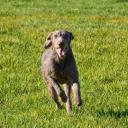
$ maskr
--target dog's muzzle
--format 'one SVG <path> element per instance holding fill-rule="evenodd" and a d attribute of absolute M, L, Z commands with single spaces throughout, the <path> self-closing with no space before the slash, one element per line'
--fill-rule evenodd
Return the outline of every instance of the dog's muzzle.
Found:
<path fill-rule="evenodd" d="M 57 53 L 60 58 L 64 58 L 66 53 L 64 47 L 62 46 L 56 49 Z"/>

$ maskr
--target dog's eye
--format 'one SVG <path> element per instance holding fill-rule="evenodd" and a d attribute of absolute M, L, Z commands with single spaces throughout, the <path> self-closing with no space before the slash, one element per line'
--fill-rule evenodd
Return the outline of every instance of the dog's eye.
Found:
<path fill-rule="evenodd" d="M 64 37 L 66 39 L 70 38 L 69 37 L 68 34 L 65 34 Z"/>
<path fill-rule="evenodd" d="M 53 36 L 56 38 L 59 36 L 56 34 Z"/>
<path fill-rule="evenodd" d="M 62 36 L 65 38 L 67 38 L 67 35 L 65 34 Z"/>

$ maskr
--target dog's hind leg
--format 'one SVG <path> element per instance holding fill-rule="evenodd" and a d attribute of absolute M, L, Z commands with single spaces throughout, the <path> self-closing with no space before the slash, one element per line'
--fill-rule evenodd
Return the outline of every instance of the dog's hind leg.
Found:
<path fill-rule="evenodd" d="M 70 113 L 71 111 L 71 102 L 70 98 L 71 88 L 69 84 L 64 84 L 64 88 L 66 96 L 67 96 L 66 107 L 67 113 Z"/>
<path fill-rule="evenodd" d="M 74 102 L 75 106 L 79 106 L 82 105 L 81 95 L 80 90 L 79 83 L 73 83 L 72 88 L 74 96 Z"/>

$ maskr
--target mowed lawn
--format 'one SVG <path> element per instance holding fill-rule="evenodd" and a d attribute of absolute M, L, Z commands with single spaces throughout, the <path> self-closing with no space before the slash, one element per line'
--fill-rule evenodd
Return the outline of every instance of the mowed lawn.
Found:
<path fill-rule="evenodd" d="M 0 0 L 0 128 L 128 128 L 128 1 L 126 0 Z M 65 108 L 61 110 L 56 110 L 55 105 L 51 98 L 48 95 L 47 89 L 43 79 L 41 78 L 40 71 L 40 60 L 42 52 L 44 51 L 43 44 L 49 32 L 53 31 L 61 28 L 73 32 L 75 38 L 72 43 L 73 52 L 77 62 L 83 102 L 83 106 L 77 109 L 74 106 L 71 115 L 67 115 Z"/>

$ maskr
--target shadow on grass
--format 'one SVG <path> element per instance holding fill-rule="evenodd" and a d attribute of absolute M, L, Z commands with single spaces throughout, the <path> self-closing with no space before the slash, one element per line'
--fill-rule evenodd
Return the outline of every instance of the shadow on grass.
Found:
<path fill-rule="evenodd" d="M 114 78 L 110 78 L 106 77 L 100 81 L 105 84 L 112 83 L 114 80 Z"/>
<path fill-rule="evenodd" d="M 101 116 L 110 117 L 108 116 L 116 118 L 128 117 L 128 109 L 127 109 L 123 111 L 117 110 L 119 111 L 109 110 L 107 111 L 103 110 L 97 111 L 98 115 Z"/>
<path fill-rule="evenodd" d="M 116 2 L 121 2 L 119 3 L 124 2 L 128 2 L 128 0 L 116 0 Z"/>

